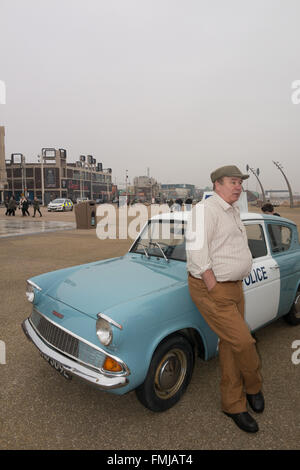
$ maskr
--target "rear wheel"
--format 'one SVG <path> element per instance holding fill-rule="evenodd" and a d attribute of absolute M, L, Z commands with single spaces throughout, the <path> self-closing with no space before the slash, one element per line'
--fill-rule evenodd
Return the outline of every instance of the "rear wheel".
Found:
<path fill-rule="evenodd" d="M 161 343 L 156 350 L 152 358 L 146 379 L 136 390 L 137 397 L 144 406 L 153 411 L 159 412 L 167 410 L 178 402 L 185 391 L 191 379 L 194 365 L 194 358 L 192 346 L 186 338 L 180 335 L 176 335 L 168 338 Z"/>
<path fill-rule="evenodd" d="M 292 306 L 289 312 L 284 317 L 285 321 L 291 325 L 295 326 L 300 324 L 300 288 L 299 288 L 296 294 L 296 296 Z"/>

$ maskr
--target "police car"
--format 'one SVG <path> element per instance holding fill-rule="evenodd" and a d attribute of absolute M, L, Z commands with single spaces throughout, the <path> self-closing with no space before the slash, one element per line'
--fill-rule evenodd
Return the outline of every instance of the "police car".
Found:
<path fill-rule="evenodd" d="M 33 304 L 32 313 L 23 323 L 23 330 L 49 364 L 67 378 L 78 377 L 97 387 L 115 394 L 123 394 L 133 390 L 142 404 L 153 411 L 164 411 L 177 403 L 189 384 L 197 355 L 206 361 L 218 354 L 218 337 L 209 327 L 192 301 L 188 291 L 186 261 L 186 225 L 190 211 L 156 215 L 148 221 L 126 255 L 121 257 L 75 266 L 36 276 L 28 280 L 27 298 Z M 253 257 L 252 271 L 243 281 L 246 302 L 245 317 L 250 329 L 254 331 L 282 317 L 291 325 L 300 325 L 300 247 L 296 225 L 289 219 L 261 214 L 243 213 L 241 217 L 246 229 L 249 247 Z"/>
<path fill-rule="evenodd" d="M 56 199 L 50 202 L 47 207 L 49 212 L 52 211 L 72 211 L 73 209 L 73 204 L 71 200 L 62 198 L 63 199 Z"/>

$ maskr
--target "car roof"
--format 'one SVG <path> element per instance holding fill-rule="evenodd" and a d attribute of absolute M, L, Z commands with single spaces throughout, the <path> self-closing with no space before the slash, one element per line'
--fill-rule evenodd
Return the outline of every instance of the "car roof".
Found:
<path fill-rule="evenodd" d="M 57 197 L 59 198 L 56 198 L 50 202 L 58 201 L 57 200 L 63 201 L 67 201 L 71 200 L 67 198 L 63 198 Z"/>
<path fill-rule="evenodd" d="M 290 223 L 291 224 L 295 225 L 297 224 L 293 221 L 289 219 L 280 216 L 255 213 L 243 212 L 245 213 L 241 213 L 241 219 L 244 221 L 249 220 L 253 220 L 262 219 L 267 221 L 282 222 Z"/>

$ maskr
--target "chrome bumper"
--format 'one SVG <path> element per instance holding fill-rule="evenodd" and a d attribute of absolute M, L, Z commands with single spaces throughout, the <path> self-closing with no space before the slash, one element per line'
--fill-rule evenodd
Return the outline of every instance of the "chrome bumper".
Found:
<path fill-rule="evenodd" d="M 27 318 L 22 324 L 22 328 L 26 336 L 37 348 L 41 354 L 50 358 L 59 363 L 67 373 L 78 377 L 94 385 L 100 389 L 107 390 L 123 387 L 123 386 L 127 385 L 128 381 L 126 377 L 116 376 L 117 377 L 106 376 L 102 373 L 93 370 L 63 355 L 47 346 L 37 334 Z"/>

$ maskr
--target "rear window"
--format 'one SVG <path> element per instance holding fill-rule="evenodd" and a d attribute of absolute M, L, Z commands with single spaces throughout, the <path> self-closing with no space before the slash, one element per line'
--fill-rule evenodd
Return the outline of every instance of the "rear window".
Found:
<path fill-rule="evenodd" d="M 271 245 L 271 249 L 273 253 L 278 253 L 286 251 L 290 248 L 292 239 L 292 232 L 290 228 L 286 226 L 277 224 L 268 224 L 268 231 Z"/>

